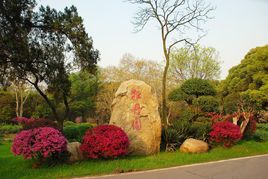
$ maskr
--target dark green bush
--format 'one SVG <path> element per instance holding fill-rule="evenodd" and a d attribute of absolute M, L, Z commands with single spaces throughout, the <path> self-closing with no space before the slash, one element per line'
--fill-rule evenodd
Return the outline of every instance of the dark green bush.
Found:
<path fill-rule="evenodd" d="M 223 99 L 223 109 L 225 114 L 234 114 L 232 113 L 237 112 L 240 99 L 240 97 L 239 93 L 233 93 L 231 94 L 230 94 Z"/>
<path fill-rule="evenodd" d="M 175 89 L 168 95 L 168 99 L 172 101 L 177 101 L 184 100 L 187 104 L 192 105 L 193 100 L 201 96 L 215 96 L 216 94 L 216 90 L 208 80 L 206 80 L 194 78 L 195 79 L 190 79 L 185 81 L 179 88 Z"/>
<path fill-rule="evenodd" d="M 193 99 L 193 97 L 192 97 L 184 92 L 183 92 L 181 88 L 178 88 L 173 90 L 169 93 L 168 98 L 169 100 L 174 101 L 178 101 L 183 100 L 187 101 L 189 97 L 190 98 Z"/>
<path fill-rule="evenodd" d="M 199 122 L 193 122 L 190 128 L 190 133 L 191 137 L 197 139 L 205 141 L 207 141 L 209 137 L 209 133 L 211 128 L 211 123 L 205 122 L 207 123 Z"/>
<path fill-rule="evenodd" d="M 268 124 L 257 124 L 257 129 L 254 135 L 253 136 L 253 140 L 261 142 L 264 141 L 268 141 Z"/>
<path fill-rule="evenodd" d="M 182 112 L 181 115 L 178 120 L 176 120 L 166 129 L 167 130 L 163 129 L 162 134 L 162 143 L 161 141 L 162 148 L 167 144 L 176 144 L 179 146 L 188 136 L 189 138 L 189 131 L 191 123 L 192 118 L 195 116 L 190 110 L 186 110 Z"/>
<path fill-rule="evenodd" d="M 0 125 L 0 134 L 13 134 L 19 132 L 22 128 L 22 126 L 18 125 L 5 124 L 1 124 L 3 125 Z"/>
<path fill-rule="evenodd" d="M 196 97 L 203 96 L 212 96 L 216 95 L 216 91 L 212 85 L 210 84 L 208 80 L 205 80 L 197 78 L 193 78 L 193 79 L 186 80 L 181 86 L 182 91 L 189 95 L 195 95 Z"/>
<path fill-rule="evenodd" d="M 219 103 L 217 99 L 215 97 L 211 96 L 201 96 L 193 100 L 193 105 L 199 108 L 201 111 L 206 112 L 219 112 Z"/>
<path fill-rule="evenodd" d="M 64 127 L 72 125 L 75 125 L 75 123 L 71 121 L 64 121 Z"/>
<path fill-rule="evenodd" d="M 68 141 L 71 142 L 76 141 L 81 142 L 84 135 L 87 130 L 92 128 L 92 125 L 88 123 L 78 123 L 80 124 L 73 123 L 75 124 L 70 124 L 64 127 L 63 132 Z"/>

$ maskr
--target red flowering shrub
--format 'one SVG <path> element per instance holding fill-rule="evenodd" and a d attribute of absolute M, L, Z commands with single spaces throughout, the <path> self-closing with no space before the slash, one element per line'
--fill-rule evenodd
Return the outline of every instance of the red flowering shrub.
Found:
<path fill-rule="evenodd" d="M 21 125 L 23 125 L 33 120 L 32 118 L 21 117 L 17 117 L 13 119 L 12 120 L 12 121 Z"/>
<path fill-rule="evenodd" d="M 116 126 L 110 125 L 102 125 L 96 127 L 91 130 L 88 130 L 84 136 L 83 139 L 82 143 L 80 147 L 81 151 L 85 154 L 87 158 L 115 158 L 127 154 L 129 145 L 129 141 L 128 137 L 124 131 L 120 128 Z"/>
<path fill-rule="evenodd" d="M 39 159 L 45 159 L 56 155 L 66 151 L 67 143 L 67 141 L 63 135 L 57 130 L 53 128 L 49 127 L 39 127 L 41 128 L 36 128 L 22 131 L 17 134 L 13 142 L 11 150 L 15 156 L 17 155 L 21 155 L 26 159 L 32 158 Z"/>
<path fill-rule="evenodd" d="M 220 122 L 217 122 L 212 125 L 212 129 L 210 133 L 209 132 L 210 137 L 210 141 L 218 143 L 224 143 L 222 144 L 226 147 L 230 147 L 236 142 L 240 140 L 242 136 L 240 130 L 239 126 L 236 125 L 228 121 L 224 121 Z"/>

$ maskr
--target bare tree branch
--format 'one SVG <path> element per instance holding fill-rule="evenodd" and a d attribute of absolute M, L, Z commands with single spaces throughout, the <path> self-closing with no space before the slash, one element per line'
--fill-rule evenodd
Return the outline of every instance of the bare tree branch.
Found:
<path fill-rule="evenodd" d="M 154 18 L 160 27 L 161 31 L 161 36 L 163 51 L 165 58 L 165 67 L 163 72 L 162 89 L 162 116 L 165 128 L 167 125 L 167 116 L 166 93 L 166 86 L 167 74 L 169 66 L 170 60 L 170 53 L 173 47 L 174 47 L 180 43 L 184 43 L 193 47 L 204 35 L 199 36 L 196 41 L 191 38 L 186 35 L 190 29 L 195 29 L 198 31 L 203 31 L 199 24 L 206 22 L 206 20 L 210 19 L 209 14 L 213 9 L 210 4 L 206 5 L 203 0 L 126 0 L 133 4 L 137 4 L 141 7 L 135 17 L 135 21 L 134 23 L 136 31 L 141 31 L 149 21 Z M 174 40 L 170 40 L 173 38 Z"/>

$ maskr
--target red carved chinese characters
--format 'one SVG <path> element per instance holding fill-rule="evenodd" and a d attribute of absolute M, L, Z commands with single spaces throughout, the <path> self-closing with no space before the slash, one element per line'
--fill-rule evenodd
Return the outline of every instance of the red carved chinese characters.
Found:
<path fill-rule="evenodd" d="M 136 102 L 132 105 L 131 112 L 133 112 L 133 113 L 135 117 L 132 124 L 133 129 L 138 130 L 136 131 L 141 130 L 141 122 L 140 118 L 141 108 L 140 103 L 139 105 L 138 101 L 141 97 L 141 93 L 137 90 L 136 89 L 132 89 L 131 92 L 131 99 Z"/>
<path fill-rule="evenodd" d="M 132 106 L 132 110 L 131 110 L 134 114 L 135 116 L 139 116 L 141 111 L 141 109 L 140 104 L 137 103 Z"/>
<path fill-rule="evenodd" d="M 132 89 L 131 92 L 131 99 L 133 100 L 137 100 L 141 98 L 141 94 L 138 90 L 134 89 Z"/>

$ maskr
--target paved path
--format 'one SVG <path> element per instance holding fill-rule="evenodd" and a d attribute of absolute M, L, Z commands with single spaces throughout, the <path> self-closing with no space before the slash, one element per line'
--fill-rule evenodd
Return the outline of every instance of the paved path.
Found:
<path fill-rule="evenodd" d="M 211 162 L 202 164 L 189 165 L 185 166 L 168 168 L 164 169 L 154 170 L 139 172 L 126 173 L 114 175 L 110 175 L 95 177 L 84 177 L 79 179 L 268 179 L 268 155 L 262 155 L 260 156 L 248 157 L 215 162 Z"/>

